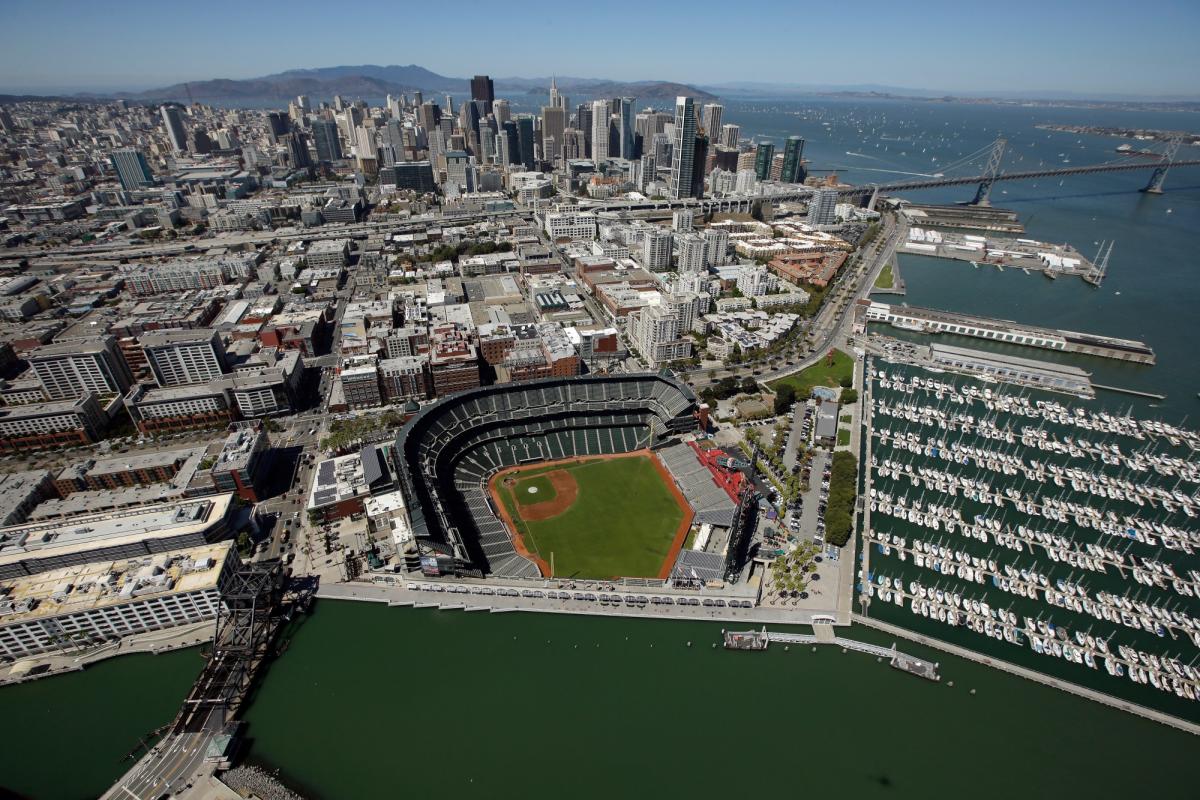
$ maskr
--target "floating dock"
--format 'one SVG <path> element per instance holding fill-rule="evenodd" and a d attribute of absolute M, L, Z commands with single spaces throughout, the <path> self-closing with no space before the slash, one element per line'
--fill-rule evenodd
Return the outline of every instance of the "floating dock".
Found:
<path fill-rule="evenodd" d="M 1021 238 L 1014 239 L 938 231 L 913 226 L 909 229 L 907 241 L 902 245 L 902 252 L 968 262 L 975 266 L 988 265 L 1000 268 L 1009 267 L 1027 272 L 1037 271 L 1052 279 L 1062 276 L 1075 276 L 1098 285 L 1102 277 L 1102 270 L 1068 244 L 1056 244 Z"/>
<path fill-rule="evenodd" d="M 937 671 L 938 663 L 920 659 L 898 651 L 895 644 L 888 648 L 844 638 L 824 635 L 781 633 L 771 632 L 764 628 L 760 630 L 736 631 L 723 631 L 725 649 L 760 651 L 767 649 L 770 643 L 809 645 L 831 645 L 887 659 L 892 667 L 935 682 L 941 679 Z"/>
<path fill-rule="evenodd" d="M 1069 352 L 1143 364 L 1153 364 L 1157 361 L 1154 351 L 1143 342 L 1078 332 L 1027 325 L 1007 320 L 974 316 L 934 309 L 871 302 L 864 307 L 866 322 L 887 323 L 901 329 L 930 334 L 947 333 L 1062 352 Z"/>
<path fill-rule="evenodd" d="M 1005 209 L 979 206 L 953 206 L 923 204 L 905 206 L 901 211 L 911 224 L 929 228 L 949 228 L 953 229 L 987 231 L 1010 234 L 1019 234 L 1024 232 L 1024 225 L 1019 221 L 1018 212 Z"/>

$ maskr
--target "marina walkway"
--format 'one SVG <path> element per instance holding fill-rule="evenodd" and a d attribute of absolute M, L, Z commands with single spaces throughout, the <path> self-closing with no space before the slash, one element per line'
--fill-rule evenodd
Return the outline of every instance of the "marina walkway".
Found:
<path fill-rule="evenodd" d="M 1200 725 L 1156 710 L 1122 700 L 1113 696 L 1068 682 L 1063 680 L 930 637 L 878 620 L 855 613 L 854 622 L 990 667 L 1106 705 L 1177 729 L 1195 735 L 1200 735 Z"/>

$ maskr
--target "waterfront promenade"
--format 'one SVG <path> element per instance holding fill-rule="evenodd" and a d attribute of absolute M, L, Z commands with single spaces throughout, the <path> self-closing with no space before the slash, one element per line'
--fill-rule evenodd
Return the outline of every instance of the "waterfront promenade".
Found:
<path fill-rule="evenodd" d="M 738 608 L 697 605 L 629 605 L 624 603 L 603 605 L 595 601 L 471 593 L 472 588 L 502 588 L 496 583 L 435 581 L 419 578 L 407 579 L 397 576 L 392 584 L 357 581 L 322 585 L 315 594 L 318 599 L 353 600 L 399 606 L 492 613 L 531 612 L 654 619 L 672 619 L 770 624 L 811 624 L 822 621 L 842 625 L 850 625 L 850 592 L 837 592 L 838 606 L 800 604 L 795 606 Z M 699 600 L 739 597 L 743 594 L 681 592 L 669 589 L 624 586 L 602 592 L 611 595 L 693 597 Z M 551 583 L 532 582 L 504 587 L 542 592 L 555 591 Z M 443 591 L 414 590 L 406 587 L 411 584 L 439 585 Z M 743 586 L 747 598 L 754 598 L 754 587 Z M 465 593 L 451 590 L 465 587 Z M 578 590 L 565 590 L 575 594 Z"/>
<path fill-rule="evenodd" d="M 996 658 L 859 614 L 853 614 L 853 622 L 860 624 L 996 669 L 1118 709 L 1177 729 L 1195 735 L 1200 735 L 1200 726 L 1186 720 L 1097 691 Z"/>

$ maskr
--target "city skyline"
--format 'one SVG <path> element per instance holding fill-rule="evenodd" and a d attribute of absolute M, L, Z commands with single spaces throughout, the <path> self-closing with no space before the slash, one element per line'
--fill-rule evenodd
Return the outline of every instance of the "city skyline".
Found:
<path fill-rule="evenodd" d="M 667 9 L 619 2 L 609 7 L 613 19 L 636 18 L 646 31 L 670 29 L 681 38 L 703 45 L 676 52 L 614 44 L 580 48 L 578 39 L 555 36 L 556 6 L 534 2 L 522 14 L 488 20 L 488 36 L 497 41 L 537 41 L 538 47 L 473 47 L 461 52 L 440 47 L 435 35 L 395 36 L 396 27 L 385 24 L 354 27 L 353 35 L 331 37 L 329 26 L 313 24 L 328 9 L 312 2 L 296 2 L 283 17 L 271 9 L 217 2 L 202 9 L 179 9 L 166 17 L 151 3 L 130 2 L 119 13 L 70 0 L 43 3 L 13 2 L 6 7 L 4 32 L 0 34 L 0 91 L 53 93 L 139 91 L 186 81 L 253 78 L 290 70 L 341 64 L 387 63 L 417 64 L 445 76 L 469 79 L 472 74 L 532 78 L 562 75 L 621 81 L 650 80 L 716 86 L 751 82 L 816 87 L 882 86 L 935 92 L 1113 97 L 1196 97 L 1193 75 L 1200 73 L 1200 56 L 1189 43 L 1200 28 L 1200 7 L 1182 2 L 1159 2 L 1133 16 L 1115 2 L 1092 3 L 1086 9 L 1017 2 L 1000 15 L 938 0 L 919 9 L 869 2 L 850 30 L 839 9 L 816 7 L 800 11 L 778 2 L 755 5 L 755 18 L 772 17 L 776 24 L 756 27 L 752 41 L 728 35 L 728 8 L 701 2 L 684 18 Z M 458 25 L 460 17 L 447 9 L 429 8 L 411 33 L 431 33 Z M 395 7 L 369 1 L 356 6 L 357 14 L 388 20 Z M 714 60 L 708 57 L 726 36 L 731 57 Z M 1137 44 L 1137 59 L 1113 57 Z M 56 22 L 68 17 L 76 23 L 65 30 Z M 122 42 L 119 59 L 111 56 L 116 41 Z"/>

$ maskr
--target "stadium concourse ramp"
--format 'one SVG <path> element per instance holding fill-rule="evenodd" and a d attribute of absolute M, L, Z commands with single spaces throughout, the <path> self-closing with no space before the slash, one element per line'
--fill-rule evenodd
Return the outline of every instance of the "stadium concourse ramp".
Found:
<path fill-rule="evenodd" d="M 711 470 L 699 459 L 695 450 L 686 443 L 678 443 L 659 450 L 658 454 L 695 513 L 697 522 L 727 528 L 732 525 L 736 506 L 726 491 L 714 481 Z"/>
<path fill-rule="evenodd" d="M 518 553 L 487 492 L 488 478 L 504 468 L 551 460 L 622 453 L 657 446 L 671 436 L 695 428 L 696 397 L 686 386 L 673 378 L 655 373 L 556 379 L 478 388 L 453 395 L 423 409 L 402 428 L 396 440 L 400 481 L 422 557 L 453 562 L 454 571 L 517 578 L 535 578 L 541 574 L 532 560 Z"/>

